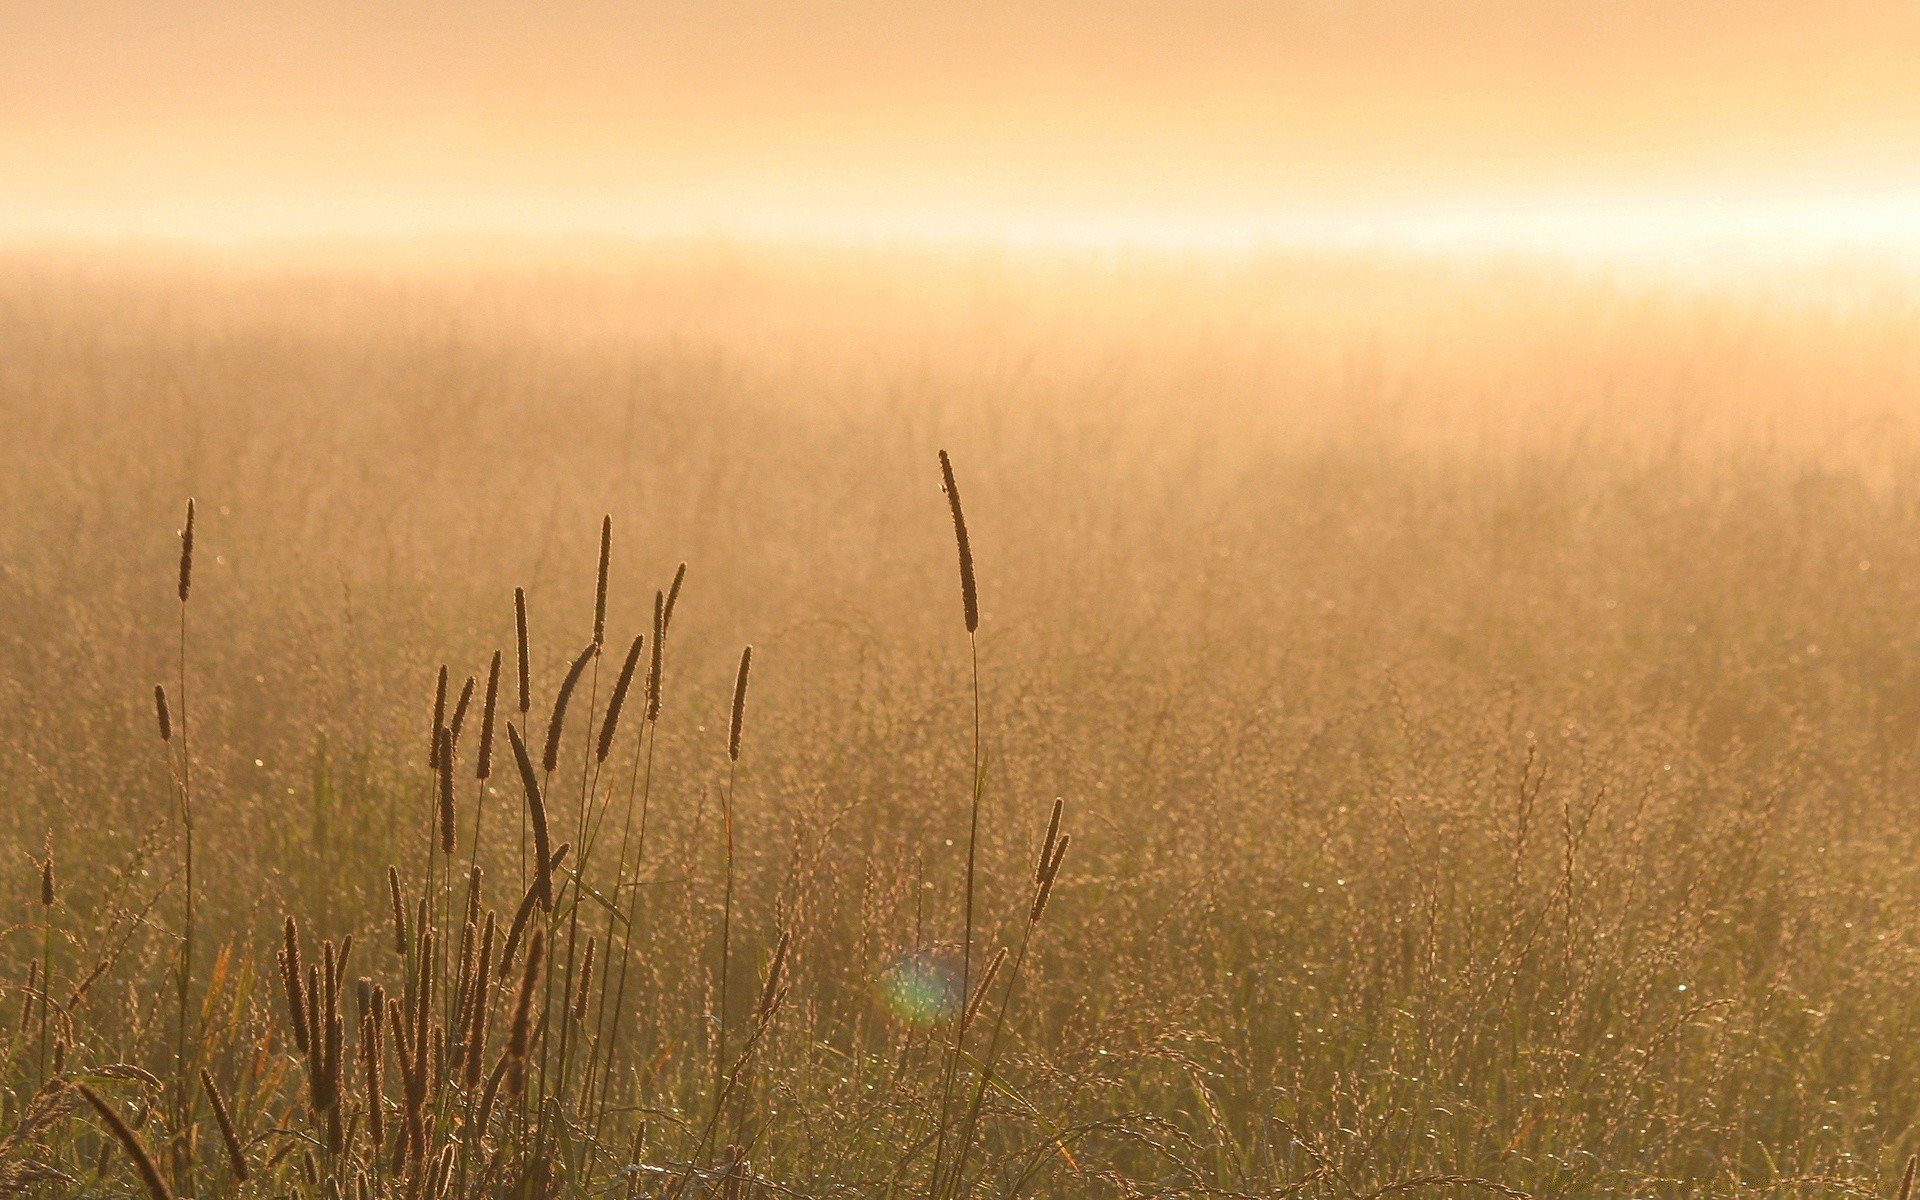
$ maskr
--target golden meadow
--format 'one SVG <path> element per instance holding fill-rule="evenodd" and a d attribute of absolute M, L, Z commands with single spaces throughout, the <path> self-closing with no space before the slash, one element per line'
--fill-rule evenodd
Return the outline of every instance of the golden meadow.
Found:
<path fill-rule="evenodd" d="M 0 949 L 0 1192 L 41 1197 L 875 1197 L 1894 1196 L 1920 1138 L 1920 506 L 1920 291 L 1876 264 L 1681 273 L 1342 252 L 1207 260 L 685 246 L 391 256 L 380 270 L 292 251 L 275 257 L 11 252 L 0 280 L 0 817 L 8 924 Z M 195 502 L 191 591 L 179 579 L 187 500 Z M 958 526 L 965 526 L 978 602 L 963 597 Z"/>

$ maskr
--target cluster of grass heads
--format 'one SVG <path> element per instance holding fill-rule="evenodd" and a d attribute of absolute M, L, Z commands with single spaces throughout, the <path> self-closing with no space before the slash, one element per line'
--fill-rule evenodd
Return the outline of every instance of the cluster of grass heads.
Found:
<path fill-rule="evenodd" d="M 224 943 L 210 980 L 199 974 L 193 758 L 187 707 L 197 506 L 189 499 L 180 536 L 175 684 L 153 686 L 154 716 L 175 801 L 170 831 L 178 849 L 174 1037 L 165 1072 L 86 1061 L 77 1013 L 118 956 L 100 957 L 76 985 L 54 970 L 58 894 L 50 843 L 38 862 L 41 957 L 29 962 L 15 1039 L 20 1124 L 11 1165 L 23 1190 L 100 1185 L 105 1162 L 85 1182 L 50 1154 L 60 1112 L 85 1103 L 152 1199 L 246 1193 L 371 1197 L 622 1195 L 760 1197 L 805 1192 L 775 1174 L 780 1074 L 761 1064 L 793 988 L 796 901 L 751 919 L 736 910 L 735 791 L 745 737 L 752 646 L 737 661 L 718 793 L 718 875 L 684 891 L 666 939 L 695 969 L 677 996 L 635 972 L 643 927 L 655 925 L 648 834 L 669 644 L 687 565 L 653 596 L 651 630 L 635 635 L 603 698 L 599 668 L 607 630 L 614 520 L 601 520 L 590 637 L 552 691 L 535 760 L 533 654 L 525 590 L 513 591 L 517 711 L 502 706 L 502 649 L 454 695 L 448 666 L 438 668 L 421 782 L 390 797 L 389 820 L 411 855 L 386 868 L 392 934 L 356 954 L 353 931 L 313 940 L 297 915 L 286 915 L 276 958 L 283 1026 L 255 1024 L 249 1063 L 236 1063 L 222 1020 L 237 1021 L 259 1001 L 250 958 L 233 974 L 235 944 Z M 1007 1164 L 975 1159 L 976 1142 L 998 1125 L 989 1092 L 1014 1095 L 997 1071 L 999 1051 L 1032 943 L 1070 842 L 1056 799 L 1037 853 L 1011 960 L 1006 945 L 976 962 L 976 858 L 985 776 L 981 757 L 978 660 L 972 657 L 972 764 L 957 943 L 925 942 L 886 979 L 919 1037 L 893 1038 L 850 1068 L 899 1105 L 887 1195 L 967 1196 Z M 964 628 L 971 644 L 980 622 L 971 546 L 952 462 L 943 450 L 938 459 L 957 544 Z M 519 780 L 517 839 L 482 832 L 495 759 L 503 737 Z M 134 1092 L 132 1121 L 112 1095 L 121 1085 Z M 331 848 L 317 824 L 314 848 L 327 871 Z M 740 975 L 757 976 L 757 1000 L 737 989 Z"/>
<path fill-rule="evenodd" d="M 759 327 L 654 336 L 675 306 L 782 311 L 759 276 L 725 265 L 628 289 L 636 333 L 596 325 L 606 312 L 552 281 L 512 284 L 541 314 L 517 324 L 476 293 L 322 278 L 44 274 L 0 288 L 0 412 L 28 469 L 0 476 L 0 842 L 15 849 L 15 903 L 1 951 L 0 1189 L 39 1195 L 965 1196 L 1894 1195 L 1920 1136 L 1920 875 L 1911 797 L 1920 791 L 1920 479 L 1887 432 L 1869 471 L 1825 442 L 1739 446 L 1677 439 L 1641 346 L 1706 344 L 1673 374 L 1791 410 L 1817 366 L 1843 359 L 1892 406 L 1920 399 L 1913 356 L 1877 338 L 1908 310 L 1800 317 L 1734 303 L 1566 300 L 1505 363 L 1428 363 L 1406 346 L 1466 319 L 1449 309 L 1342 375 L 1323 346 L 1276 346 L 1257 364 L 1234 329 L 1054 348 L 1054 327 L 1015 298 L 863 350 Z M 1639 388 L 1630 412 L 1515 442 L 1412 433 L 1462 381 L 1521 396 L 1540 363 L 1616 372 Z M 844 341 L 899 314 L 836 294 Z M 196 494 L 191 552 L 160 515 Z M 1290 408 L 1355 417 L 1332 436 Z"/>

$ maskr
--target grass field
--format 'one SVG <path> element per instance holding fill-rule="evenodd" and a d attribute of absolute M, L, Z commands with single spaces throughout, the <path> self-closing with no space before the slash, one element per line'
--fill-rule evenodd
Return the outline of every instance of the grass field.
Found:
<path fill-rule="evenodd" d="M 88 1196 L 1202 1197 L 1894 1196 L 1920 1125 L 1920 288 L 1877 268 L 1659 279 L 1530 263 L 1302 253 L 1246 262 L 787 251 L 692 245 L 352 268 L 321 260 L 9 254 L 0 290 L 0 815 L 8 928 L 0 947 L 0 1194 Z M 977 578 L 978 635 L 969 631 L 938 452 L 951 452 Z M 558 864 L 543 907 L 529 805 L 507 724 L 522 736 Z M 634 678 L 601 760 L 608 704 L 636 635 Z M 526 595 L 529 702 L 520 701 L 514 589 Z M 195 500 L 191 593 L 181 602 L 179 533 Z M 601 654 L 593 645 L 603 517 L 609 518 Z M 502 651 L 496 721 L 481 732 L 490 662 Z M 547 766 L 555 699 L 581 663 Z M 670 622 L 655 610 L 686 564 Z"/>

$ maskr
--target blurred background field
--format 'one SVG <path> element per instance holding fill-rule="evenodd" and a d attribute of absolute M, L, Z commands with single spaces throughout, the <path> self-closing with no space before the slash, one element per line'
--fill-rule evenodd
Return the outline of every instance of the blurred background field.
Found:
<path fill-rule="evenodd" d="M 754 1168 L 802 1195 L 878 1195 L 924 1166 L 908 1136 L 926 1095 L 880 1082 L 928 1036 L 885 994 L 888 968 L 954 935 L 967 796 L 968 661 L 935 451 L 951 450 L 965 489 L 982 594 L 985 937 L 1005 943 L 1023 919 L 1030 859 L 1053 798 L 1064 796 L 1075 841 L 1009 1022 L 1008 1081 L 983 1134 L 979 1195 L 1174 1195 L 1887 1195 L 1920 1138 L 1920 824 L 1920 285 L 1895 263 L 1679 271 L 1326 249 L 1261 255 L 947 253 L 695 242 L 411 250 L 403 257 L 10 251 L 0 289 L 0 835 L 7 849 L 10 979 L 41 955 L 33 857 L 49 836 L 63 883 L 57 976 L 72 979 L 129 939 L 74 1023 L 74 1056 L 166 1066 L 167 1025 L 153 1005 L 174 954 L 170 787 L 152 723 L 152 684 L 173 679 L 175 533 L 186 496 L 200 504 L 191 675 L 205 944 L 266 961 L 284 913 L 381 954 L 387 866 L 414 852 L 428 818 L 426 751 L 436 667 L 476 674 L 513 641 L 512 588 L 528 589 L 536 684 L 546 698 L 590 631 L 599 518 L 613 516 L 609 644 L 650 628 L 654 592 L 688 563 L 660 727 L 634 1083 L 669 1145 L 695 1109 L 695 1082 L 645 1074 L 700 1036 L 726 729 L 737 648 L 754 643 L 754 687 L 738 781 L 743 962 L 765 964 L 776 923 L 794 931 L 793 1003 L 766 1052 L 766 1132 Z M 252 1055 L 278 1017 L 264 986 L 209 1041 L 264 1129 L 275 1093 Z M 511 772 L 495 778 L 495 813 L 519 804 Z"/>

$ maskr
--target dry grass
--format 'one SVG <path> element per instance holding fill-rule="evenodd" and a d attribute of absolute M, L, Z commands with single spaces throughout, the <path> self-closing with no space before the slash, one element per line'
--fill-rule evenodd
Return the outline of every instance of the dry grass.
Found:
<path fill-rule="evenodd" d="M 1305 258 L 1246 266 L 837 261 L 659 253 L 623 272 L 466 272 L 392 280 L 314 269 L 15 260 L 0 282 L 0 416 L 19 467 L 0 476 L 0 839 L 15 850 L 16 914 L 0 946 L 0 1183 L 41 1196 L 1302 1196 L 1894 1195 L 1919 1135 L 1920 698 L 1919 307 L 1902 288 L 1854 279 L 1708 292 L 1527 271 Z M 191 595 L 177 523 L 196 497 Z M 497 720 L 517 762 L 493 772 Z"/>

